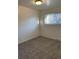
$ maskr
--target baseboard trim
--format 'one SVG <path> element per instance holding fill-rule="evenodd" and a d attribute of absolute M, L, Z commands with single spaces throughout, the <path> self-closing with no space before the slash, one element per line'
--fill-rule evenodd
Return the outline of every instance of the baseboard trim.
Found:
<path fill-rule="evenodd" d="M 49 38 L 44 36 L 38 36 L 36 37 L 23 42 L 18 44 L 19 45 L 27 42 L 28 41 L 35 39 L 42 37 L 48 39 L 50 39 L 55 40 L 60 42 L 60 40 L 56 39 Z"/>

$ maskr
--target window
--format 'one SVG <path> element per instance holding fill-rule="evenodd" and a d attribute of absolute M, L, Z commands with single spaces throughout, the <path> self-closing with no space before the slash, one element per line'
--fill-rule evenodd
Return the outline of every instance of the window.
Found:
<path fill-rule="evenodd" d="M 53 14 L 49 14 L 45 15 L 45 24 L 61 24 L 61 13 L 51 13 Z"/>

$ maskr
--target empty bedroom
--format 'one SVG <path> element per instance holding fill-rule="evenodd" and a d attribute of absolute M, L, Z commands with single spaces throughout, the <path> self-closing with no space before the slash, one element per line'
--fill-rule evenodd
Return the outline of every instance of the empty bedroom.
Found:
<path fill-rule="evenodd" d="M 61 0 L 18 0 L 18 59 L 61 59 Z"/>

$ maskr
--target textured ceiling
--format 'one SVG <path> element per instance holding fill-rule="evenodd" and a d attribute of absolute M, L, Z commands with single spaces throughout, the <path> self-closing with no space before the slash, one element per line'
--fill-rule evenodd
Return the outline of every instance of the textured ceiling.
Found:
<path fill-rule="evenodd" d="M 45 10 L 53 8 L 61 8 L 61 0 L 44 0 L 44 3 L 42 5 L 38 6 L 34 4 L 34 0 L 18 0 L 18 4 L 23 6 L 35 9 L 40 10 Z"/>

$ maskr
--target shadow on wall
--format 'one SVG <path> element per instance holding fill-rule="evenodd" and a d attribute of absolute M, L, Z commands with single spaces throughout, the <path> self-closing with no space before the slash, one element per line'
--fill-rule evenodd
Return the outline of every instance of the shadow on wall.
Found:
<path fill-rule="evenodd" d="M 19 31 L 18 35 L 19 33 L 19 38 L 21 39 L 25 38 L 26 40 L 28 36 L 32 35 L 30 36 L 34 35 L 38 28 L 38 26 L 36 22 L 35 21 L 37 20 L 33 19 L 35 17 L 28 19 L 28 21 L 25 21 L 22 25 L 21 23 L 21 27 L 19 27 Z M 29 35 L 29 34 L 30 34 L 31 35 Z"/>
<path fill-rule="evenodd" d="M 18 20 L 19 22 L 18 22 L 19 24 L 18 24 L 19 25 L 18 27 L 20 28 L 18 28 L 18 40 L 19 42 L 18 43 L 21 43 L 30 39 L 34 38 L 34 37 L 37 37 L 39 33 L 38 28 L 39 25 L 38 25 L 38 21 L 40 21 L 38 20 L 38 14 L 37 11 L 22 6 L 19 6 L 19 17 L 18 16 L 19 20 Z M 24 13 L 24 12 L 26 12 Z M 23 14 L 21 15 L 21 14 Z M 26 14 L 25 14 L 26 13 Z"/>

